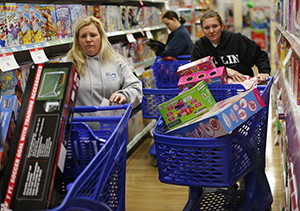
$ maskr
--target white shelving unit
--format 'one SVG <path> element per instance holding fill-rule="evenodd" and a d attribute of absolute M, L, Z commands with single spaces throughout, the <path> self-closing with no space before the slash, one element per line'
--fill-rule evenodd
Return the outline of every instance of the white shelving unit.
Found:
<path fill-rule="evenodd" d="M 300 124 L 299 126 L 300 118 L 300 106 L 296 102 L 294 92 L 292 86 L 287 77 L 286 71 L 288 71 L 286 67 L 280 68 L 278 63 L 277 65 L 277 70 L 275 82 L 275 86 L 277 86 L 277 96 L 283 103 L 284 116 L 282 119 L 285 125 L 282 125 L 283 135 L 280 145 L 281 149 L 281 165 L 283 185 L 283 191 L 284 189 L 282 204 L 282 210 L 290 210 L 294 211 L 299 210 L 300 206 L 299 205 L 300 200 L 298 191 L 300 187 L 300 170 L 299 166 L 300 158 Z M 277 29 L 281 37 L 281 40 L 285 40 L 291 47 L 292 52 L 296 57 L 300 58 L 300 39 L 291 33 L 287 31 L 281 26 L 277 24 Z M 289 56 L 285 56 L 286 61 L 290 60 Z M 299 75 L 298 78 L 299 81 Z"/>

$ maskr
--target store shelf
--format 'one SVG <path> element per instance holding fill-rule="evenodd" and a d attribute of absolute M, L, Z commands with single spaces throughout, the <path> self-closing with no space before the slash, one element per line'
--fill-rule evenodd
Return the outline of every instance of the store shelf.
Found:
<path fill-rule="evenodd" d="M 152 127 L 154 127 L 154 126 L 156 122 L 156 120 L 152 119 L 146 127 L 138 134 L 131 140 L 127 146 L 127 154 L 131 149 L 132 151 L 133 147 L 137 145 L 139 141 L 141 141 L 145 135 L 149 132 Z"/>
<path fill-rule="evenodd" d="M 289 84 L 284 78 L 282 71 L 281 69 L 278 74 L 278 84 L 282 89 L 281 96 L 281 100 L 282 98 L 284 108 L 286 125 L 286 132 L 288 140 L 288 146 L 289 160 L 291 164 L 292 162 L 292 166 L 299 166 L 300 164 L 300 158 L 299 154 L 300 150 L 300 125 L 298 124 L 300 120 L 300 108 L 296 103 L 296 102 L 293 98 L 293 92 Z M 293 183 L 294 181 L 295 186 L 300 187 L 300 168 L 294 168 L 293 171 L 294 179 Z M 300 199 L 298 195 L 297 203 Z M 299 207 L 299 203 L 298 202 L 297 207 Z"/>
<path fill-rule="evenodd" d="M 72 46 L 73 40 L 73 38 L 67 38 L 63 39 L 57 40 L 35 43 L 33 44 L 28 44 L 17 46 L 0 48 L 0 54 L 6 53 L 13 52 L 15 58 L 18 64 L 22 64 L 33 61 L 29 53 L 30 49 L 38 48 L 42 47 L 44 49 L 45 53 L 48 58 L 58 56 L 64 55 L 69 51 Z M 125 36 L 129 33 L 133 34 L 145 32 L 149 30 L 150 31 L 161 30 L 166 28 L 166 26 L 165 25 L 161 25 L 157 26 L 141 28 L 140 28 L 122 31 L 118 31 L 107 33 L 108 39 L 117 38 L 121 36 Z M 147 67 L 151 66 L 151 64 L 149 65 L 149 61 L 147 60 L 146 62 L 148 65 L 143 67 Z M 151 59 L 151 60 L 153 64 L 153 59 Z"/>
<path fill-rule="evenodd" d="M 113 0 L 105 1 L 107 0 L 88 0 L 84 1 L 80 0 L 66 0 L 62 1 L 56 0 L 19 0 L 16 2 L 21 3 L 37 3 L 42 4 L 40 3 L 49 4 L 83 4 L 83 1 L 85 5 L 121 5 L 144 6 L 164 6 L 164 1 L 160 0 Z M 17 1 L 13 0 L 7 0 L 4 2 L 9 3 L 14 3 Z"/>
<path fill-rule="evenodd" d="M 288 42 L 289 42 L 292 47 L 294 51 L 300 59 L 300 39 L 294 35 L 285 30 L 284 30 L 278 23 L 277 28 L 280 32 L 284 38 L 286 38 Z"/>

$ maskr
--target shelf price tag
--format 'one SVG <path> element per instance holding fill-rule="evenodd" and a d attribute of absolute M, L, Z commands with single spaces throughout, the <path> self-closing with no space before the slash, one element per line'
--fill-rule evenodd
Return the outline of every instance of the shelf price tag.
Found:
<path fill-rule="evenodd" d="M 126 36 L 129 43 L 137 42 L 136 41 L 136 40 L 132 34 L 133 33 L 127 33 Z"/>
<path fill-rule="evenodd" d="M 148 39 L 152 39 L 153 37 L 153 36 L 150 30 L 146 30 L 146 35 Z"/>
<path fill-rule="evenodd" d="M 48 62 L 49 61 L 43 49 L 44 48 L 32 48 L 34 49 L 30 49 L 30 54 L 33 60 L 33 61 L 35 64 Z"/>
<path fill-rule="evenodd" d="M 137 76 L 141 76 L 145 70 L 143 64 L 139 64 L 141 65 L 136 66 L 134 69 Z"/>
<path fill-rule="evenodd" d="M 19 68 L 19 66 L 15 59 L 15 58 L 12 52 L 9 53 L 6 53 L 0 54 L 0 70 L 1 68 L 2 72 L 4 72 L 15 69 Z"/>

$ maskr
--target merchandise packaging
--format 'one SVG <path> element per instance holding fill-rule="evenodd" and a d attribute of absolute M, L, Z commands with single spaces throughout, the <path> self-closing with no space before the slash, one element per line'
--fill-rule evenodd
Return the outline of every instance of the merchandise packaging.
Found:
<path fill-rule="evenodd" d="M 60 186 L 55 183 L 56 173 L 63 172 L 66 155 L 66 147 L 70 133 L 71 122 L 73 115 L 74 107 L 80 79 L 73 63 L 48 63 L 42 64 L 32 65 L 23 98 L 9 153 L 7 163 L 4 169 L 1 189 L 0 189 L 2 208 L 16 210 L 39 210 L 48 209 L 52 205 L 56 204 L 53 193 L 58 193 L 53 187 Z"/>
<path fill-rule="evenodd" d="M 155 78 L 154 76 L 153 69 L 149 69 L 147 70 L 142 73 L 143 87 L 146 88 L 157 88 L 156 85 Z"/>
<path fill-rule="evenodd" d="M 211 57 L 209 56 L 202 58 L 198 60 L 188 63 L 179 67 L 178 66 L 177 73 L 180 77 L 183 76 L 198 72 L 207 70 L 216 68 L 216 67 Z"/>
<path fill-rule="evenodd" d="M 2 171 L 7 161 L 7 157 L 10 145 L 11 145 L 12 137 L 15 127 L 15 122 L 17 118 L 19 110 L 19 106 L 18 99 L 16 95 L 5 95 L 1 97 L 0 105 L 1 119 L 0 144 L 0 156 L 1 160 L 0 167 L 0 171 Z"/>
<path fill-rule="evenodd" d="M 218 68 L 206 70 L 204 71 L 198 72 L 180 77 L 178 84 L 178 86 L 181 91 L 186 87 L 190 88 L 197 84 L 198 82 L 204 80 L 208 85 L 208 83 L 217 84 L 223 84 L 227 83 L 228 77 L 226 69 L 224 66 Z"/>
<path fill-rule="evenodd" d="M 173 98 L 157 106 L 158 109 L 166 124 L 169 129 L 173 128 L 198 116 L 206 112 L 208 112 L 211 107 L 216 103 L 209 89 L 204 81 L 200 81 L 199 83 L 192 88 L 186 91 L 179 94 Z"/>
<path fill-rule="evenodd" d="M 166 132 L 167 135 L 174 136 L 183 137 L 206 138 L 214 138 L 222 136 L 228 134 L 265 106 L 264 102 L 257 89 L 255 87 L 253 90 L 249 90 L 221 101 L 215 104 L 208 112 L 181 125 Z"/>

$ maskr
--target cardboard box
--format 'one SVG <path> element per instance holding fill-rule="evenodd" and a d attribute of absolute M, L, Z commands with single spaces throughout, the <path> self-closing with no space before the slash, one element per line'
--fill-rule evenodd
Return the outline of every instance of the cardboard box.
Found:
<path fill-rule="evenodd" d="M 18 100 L 16 95 L 1 96 L 0 106 L 1 116 L 1 121 L 0 142 L 0 156 L 1 160 L 0 167 L 0 171 L 2 171 L 7 162 L 7 157 L 10 145 L 11 145 L 12 140 L 12 136 L 14 132 L 16 125 L 16 121 L 18 114 L 19 105 Z"/>
<path fill-rule="evenodd" d="M 23 97 L 16 128 L 14 133 L 7 164 L 4 171 L 1 189 L 1 200 L 4 201 L 3 209 L 9 208 L 13 210 L 39 210 L 48 209 L 50 203 L 53 204 L 52 197 L 55 176 L 57 172 L 63 171 L 64 160 L 59 160 L 61 154 L 65 159 L 66 146 L 71 125 L 71 121 L 75 105 L 76 95 L 79 85 L 79 76 L 72 63 L 49 63 L 47 64 L 40 64 L 32 66 L 25 91 Z"/>
<path fill-rule="evenodd" d="M 188 63 L 177 68 L 177 73 L 180 77 L 183 76 L 188 75 L 193 73 L 207 70 L 216 68 L 216 67 L 210 56 Z"/>
<path fill-rule="evenodd" d="M 228 79 L 226 68 L 224 66 L 219 68 L 211 69 L 207 70 L 191 74 L 180 77 L 178 84 L 179 89 L 182 91 L 186 87 L 190 88 L 194 86 L 200 81 L 204 80 L 207 84 L 209 83 L 218 84 L 222 84 L 227 83 Z"/>
<path fill-rule="evenodd" d="M 198 117 L 191 120 L 180 126 L 166 132 L 167 135 L 183 137 L 208 138 L 213 138 L 222 136 L 228 134 L 245 121 L 265 106 L 264 102 L 256 88 L 245 92 L 226 99 L 217 103 L 206 113 Z"/>
<path fill-rule="evenodd" d="M 212 95 L 205 82 L 201 81 L 191 89 L 182 93 L 167 101 L 157 106 L 158 109 L 164 120 L 166 124 L 169 129 L 173 128 L 198 116 L 206 112 L 216 103 Z"/>
<path fill-rule="evenodd" d="M 156 84 L 154 75 L 153 70 L 154 69 L 149 69 L 147 70 L 142 73 L 143 87 L 146 88 L 156 88 Z"/>

